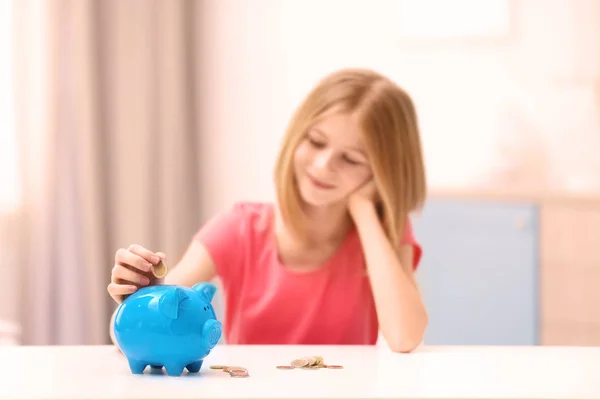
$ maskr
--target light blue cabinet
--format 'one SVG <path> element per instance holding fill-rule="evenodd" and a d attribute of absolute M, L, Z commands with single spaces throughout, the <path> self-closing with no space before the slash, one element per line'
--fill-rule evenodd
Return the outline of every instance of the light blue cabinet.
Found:
<path fill-rule="evenodd" d="M 417 276 L 430 317 L 430 322 L 424 341 L 428 345 L 538 345 L 538 282 L 538 211 L 536 205 L 448 199 L 430 199 L 421 215 L 413 219 L 415 234 L 423 246 L 424 253 Z"/>

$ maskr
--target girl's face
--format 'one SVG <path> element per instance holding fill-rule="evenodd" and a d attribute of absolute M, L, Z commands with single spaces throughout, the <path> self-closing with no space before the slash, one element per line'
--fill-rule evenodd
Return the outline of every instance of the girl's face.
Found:
<path fill-rule="evenodd" d="M 345 201 L 349 195 L 371 179 L 372 174 L 368 158 L 362 144 L 358 127 L 350 114 L 335 114 L 321 121 L 310 129 L 295 151 L 294 158 L 294 171 L 300 194 L 306 203 L 313 206 L 326 206 Z"/>

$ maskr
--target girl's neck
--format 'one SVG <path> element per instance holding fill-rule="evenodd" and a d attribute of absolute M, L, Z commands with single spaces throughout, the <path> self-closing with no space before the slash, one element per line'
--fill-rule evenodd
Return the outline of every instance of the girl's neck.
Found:
<path fill-rule="evenodd" d="M 349 214 L 344 206 L 339 206 L 317 207 L 306 205 L 304 207 L 305 214 L 307 217 L 307 236 L 306 241 L 308 245 L 316 243 L 335 243 L 343 241 L 352 224 Z"/>
<path fill-rule="evenodd" d="M 314 269 L 333 256 L 345 240 L 352 223 L 345 207 L 332 208 L 308 208 L 304 209 L 307 216 L 307 234 L 305 240 L 295 237 L 286 227 L 283 222 L 278 208 L 276 208 L 274 230 L 280 261 L 287 266 L 302 269 Z"/>
<path fill-rule="evenodd" d="M 303 210 L 306 216 L 306 237 L 302 239 L 291 235 L 291 232 L 284 226 L 279 208 L 276 208 L 275 234 L 279 239 L 291 244 L 296 248 L 336 247 L 343 242 L 348 232 L 352 226 L 352 221 L 345 206 L 320 207 L 304 206 Z"/>

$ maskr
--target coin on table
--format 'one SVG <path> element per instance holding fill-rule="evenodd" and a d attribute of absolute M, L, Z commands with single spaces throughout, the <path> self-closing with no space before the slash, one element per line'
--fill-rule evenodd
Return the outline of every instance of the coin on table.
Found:
<path fill-rule="evenodd" d="M 295 368 L 296 367 L 294 367 L 290 365 L 279 365 L 281 366 L 276 366 L 277 369 L 291 370 Z"/>
<path fill-rule="evenodd" d="M 343 369 L 344 367 L 340 365 L 327 365 L 327 367 L 325 368 L 332 369 Z"/>
<path fill-rule="evenodd" d="M 223 369 L 224 372 L 230 372 L 234 370 L 245 370 L 245 368 L 238 366 L 225 366 Z"/>
<path fill-rule="evenodd" d="M 295 367 L 296 368 L 301 368 L 306 366 L 310 364 L 306 358 L 298 358 L 300 359 L 296 359 L 291 362 L 291 366 Z"/>
<path fill-rule="evenodd" d="M 157 264 L 152 266 L 152 273 L 157 279 L 161 279 L 165 277 L 167 275 L 168 269 L 164 261 L 160 260 L 161 261 Z"/>
<path fill-rule="evenodd" d="M 229 368 L 227 372 L 229 373 L 230 377 L 236 377 L 234 378 L 243 377 L 247 377 L 249 376 L 248 371 L 246 368 L 240 367 L 232 367 L 234 368 Z"/>
<path fill-rule="evenodd" d="M 317 362 L 317 358 L 313 356 L 309 356 L 311 357 L 304 357 L 307 361 L 309 366 L 315 365 Z"/>
<path fill-rule="evenodd" d="M 322 365 L 324 361 L 322 356 L 315 356 L 316 360 L 316 365 Z"/>
<path fill-rule="evenodd" d="M 223 365 L 212 365 L 211 364 L 210 369 L 223 369 L 227 366 Z"/>

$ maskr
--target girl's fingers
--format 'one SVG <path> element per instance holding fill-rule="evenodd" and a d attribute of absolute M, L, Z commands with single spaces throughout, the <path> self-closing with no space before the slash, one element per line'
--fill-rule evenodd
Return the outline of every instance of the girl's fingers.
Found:
<path fill-rule="evenodd" d="M 123 300 L 123 296 L 128 295 L 134 293 L 137 289 L 136 285 L 119 284 L 111 282 L 106 289 L 111 296 L 117 303 L 121 303 Z"/>
<path fill-rule="evenodd" d="M 147 261 L 155 265 L 159 263 L 160 261 L 160 257 L 151 251 L 147 249 L 142 246 L 135 244 L 133 244 L 129 246 L 128 250 L 132 253 L 137 255 L 143 258 Z"/>
<path fill-rule="evenodd" d="M 149 272 L 151 269 L 151 263 L 144 258 L 130 251 L 123 249 L 119 249 L 116 254 L 115 260 L 118 265 L 125 265 L 133 267 L 145 272 Z"/>
<path fill-rule="evenodd" d="M 113 269 L 111 282 L 118 283 L 119 280 L 127 282 L 134 284 L 138 284 L 144 286 L 148 285 L 150 281 L 149 278 L 141 274 L 122 265 L 116 264 Z"/>
<path fill-rule="evenodd" d="M 111 283 L 108 285 L 107 290 L 112 298 L 119 304 L 123 301 L 124 297 L 133 293 L 140 287 L 149 285 L 152 281 L 152 264 L 156 265 L 162 260 L 166 260 L 166 256 L 163 252 L 154 253 L 140 245 L 134 244 L 125 249 L 119 249 L 115 255 L 115 264 L 111 272 Z"/>

